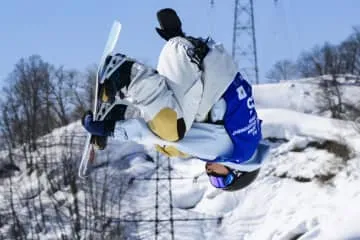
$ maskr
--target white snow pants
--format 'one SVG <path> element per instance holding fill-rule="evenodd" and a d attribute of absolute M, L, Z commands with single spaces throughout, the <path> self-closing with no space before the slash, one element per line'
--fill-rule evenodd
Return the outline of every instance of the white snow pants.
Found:
<path fill-rule="evenodd" d="M 144 120 L 139 118 L 140 119 L 130 119 L 116 123 L 114 134 L 115 139 L 123 141 L 133 141 L 143 145 L 152 146 L 156 144 L 163 146 L 173 146 L 178 150 L 191 156 L 208 160 L 213 160 L 219 156 L 225 156 L 231 154 L 233 150 L 233 144 L 225 129 L 222 125 L 218 125 L 203 123 L 194 123 L 184 138 L 176 142 L 172 142 L 166 141 L 158 137 L 151 132 Z"/>

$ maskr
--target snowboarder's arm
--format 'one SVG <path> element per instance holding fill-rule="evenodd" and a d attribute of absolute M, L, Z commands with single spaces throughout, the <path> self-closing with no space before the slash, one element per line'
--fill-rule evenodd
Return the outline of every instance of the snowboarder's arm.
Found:
<path fill-rule="evenodd" d="M 176 97 L 168 86 L 165 78 L 152 69 L 145 66 L 139 63 L 135 62 L 132 67 L 130 79 L 131 79 L 126 92 L 125 97 L 141 110 L 143 117 L 151 131 L 161 138 L 168 141 L 176 141 L 183 138 L 185 134 L 186 128 L 181 107 Z"/>
<path fill-rule="evenodd" d="M 166 42 L 160 54 L 157 69 L 160 75 L 165 76 L 169 87 L 174 93 L 179 102 L 180 105 L 183 110 L 183 117 L 188 131 L 193 123 L 198 110 L 199 105 L 202 98 L 203 90 L 203 85 L 201 78 L 202 73 L 196 63 L 189 57 L 189 52 L 193 51 L 193 46 L 187 39 L 180 37 L 175 37 Z"/>
<path fill-rule="evenodd" d="M 168 86 L 166 78 L 157 73 L 157 71 L 140 63 L 134 59 L 129 58 L 122 54 L 119 53 L 110 55 L 106 58 L 105 65 L 101 68 L 102 76 L 100 93 L 104 108 L 99 110 L 99 113 L 106 114 L 106 104 L 115 104 L 117 98 L 120 105 L 124 102 L 131 105 L 140 110 L 142 116 L 145 120 L 152 131 L 161 138 L 168 141 L 176 141 L 180 139 L 185 135 L 186 127 L 183 117 L 182 107 L 177 97 Z"/>

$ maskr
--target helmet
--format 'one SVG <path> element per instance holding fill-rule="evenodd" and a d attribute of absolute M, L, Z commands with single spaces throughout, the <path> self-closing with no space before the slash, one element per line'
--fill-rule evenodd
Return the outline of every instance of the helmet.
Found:
<path fill-rule="evenodd" d="M 260 171 L 260 168 L 254 171 L 249 172 L 241 171 L 233 169 L 226 167 L 229 171 L 230 172 L 226 175 L 222 175 L 214 174 L 215 173 L 208 174 L 210 183 L 215 187 L 227 191 L 234 191 L 242 189 L 246 187 L 252 183 L 257 177 Z"/>
<path fill-rule="evenodd" d="M 249 172 L 241 172 L 241 175 L 235 178 L 235 179 L 232 184 L 222 190 L 230 191 L 234 191 L 242 189 L 250 185 L 257 177 L 260 171 L 260 169 L 257 169 L 257 170 Z"/>

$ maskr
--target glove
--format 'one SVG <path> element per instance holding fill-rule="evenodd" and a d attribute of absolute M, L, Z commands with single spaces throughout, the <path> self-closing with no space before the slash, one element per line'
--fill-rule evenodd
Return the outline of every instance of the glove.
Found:
<path fill-rule="evenodd" d="M 172 38 L 175 37 L 179 36 L 184 37 L 185 35 L 182 30 L 181 25 L 182 25 L 181 21 L 176 12 L 176 11 L 170 8 L 164 8 L 166 9 L 162 9 L 157 12 L 157 18 L 160 25 L 160 28 L 156 28 L 157 33 L 165 40 L 167 41 Z"/>
<path fill-rule="evenodd" d="M 82 120 L 82 124 L 87 131 L 93 135 L 98 136 L 107 137 L 105 136 L 110 136 L 114 130 L 115 125 L 115 121 L 108 120 L 102 121 L 94 121 L 93 119 L 93 115 L 92 111 L 88 111 L 83 115 Z"/>

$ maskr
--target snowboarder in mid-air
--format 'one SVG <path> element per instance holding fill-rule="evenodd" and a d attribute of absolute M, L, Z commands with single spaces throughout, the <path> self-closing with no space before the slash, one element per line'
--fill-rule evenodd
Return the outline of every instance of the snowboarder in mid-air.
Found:
<path fill-rule="evenodd" d="M 222 45 L 214 42 L 211 38 L 204 39 L 188 36 L 182 31 L 181 22 L 176 12 L 172 9 L 167 8 L 159 11 L 157 15 L 160 27 L 155 30 L 166 42 L 161 52 L 156 70 L 146 66 L 133 59 L 121 54 L 112 54 L 107 57 L 102 67 L 103 78 L 99 87 L 99 104 L 109 104 L 120 98 L 125 104 L 118 104 L 107 114 L 103 121 L 94 121 L 95 117 L 91 111 L 85 113 L 82 122 L 86 130 L 92 134 L 94 138 L 93 142 L 101 149 L 105 148 L 107 137 L 112 136 L 117 139 L 135 141 L 141 144 L 154 145 L 158 151 L 172 157 L 194 157 L 206 162 L 205 169 L 211 183 L 214 187 L 230 191 L 238 190 L 247 186 L 255 180 L 266 155 L 268 147 L 261 143 L 261 121 L 258 117 L 255 107 L 251 86 L 237 70 L 237 66 L 229 54 L 227 54 Z"/>

